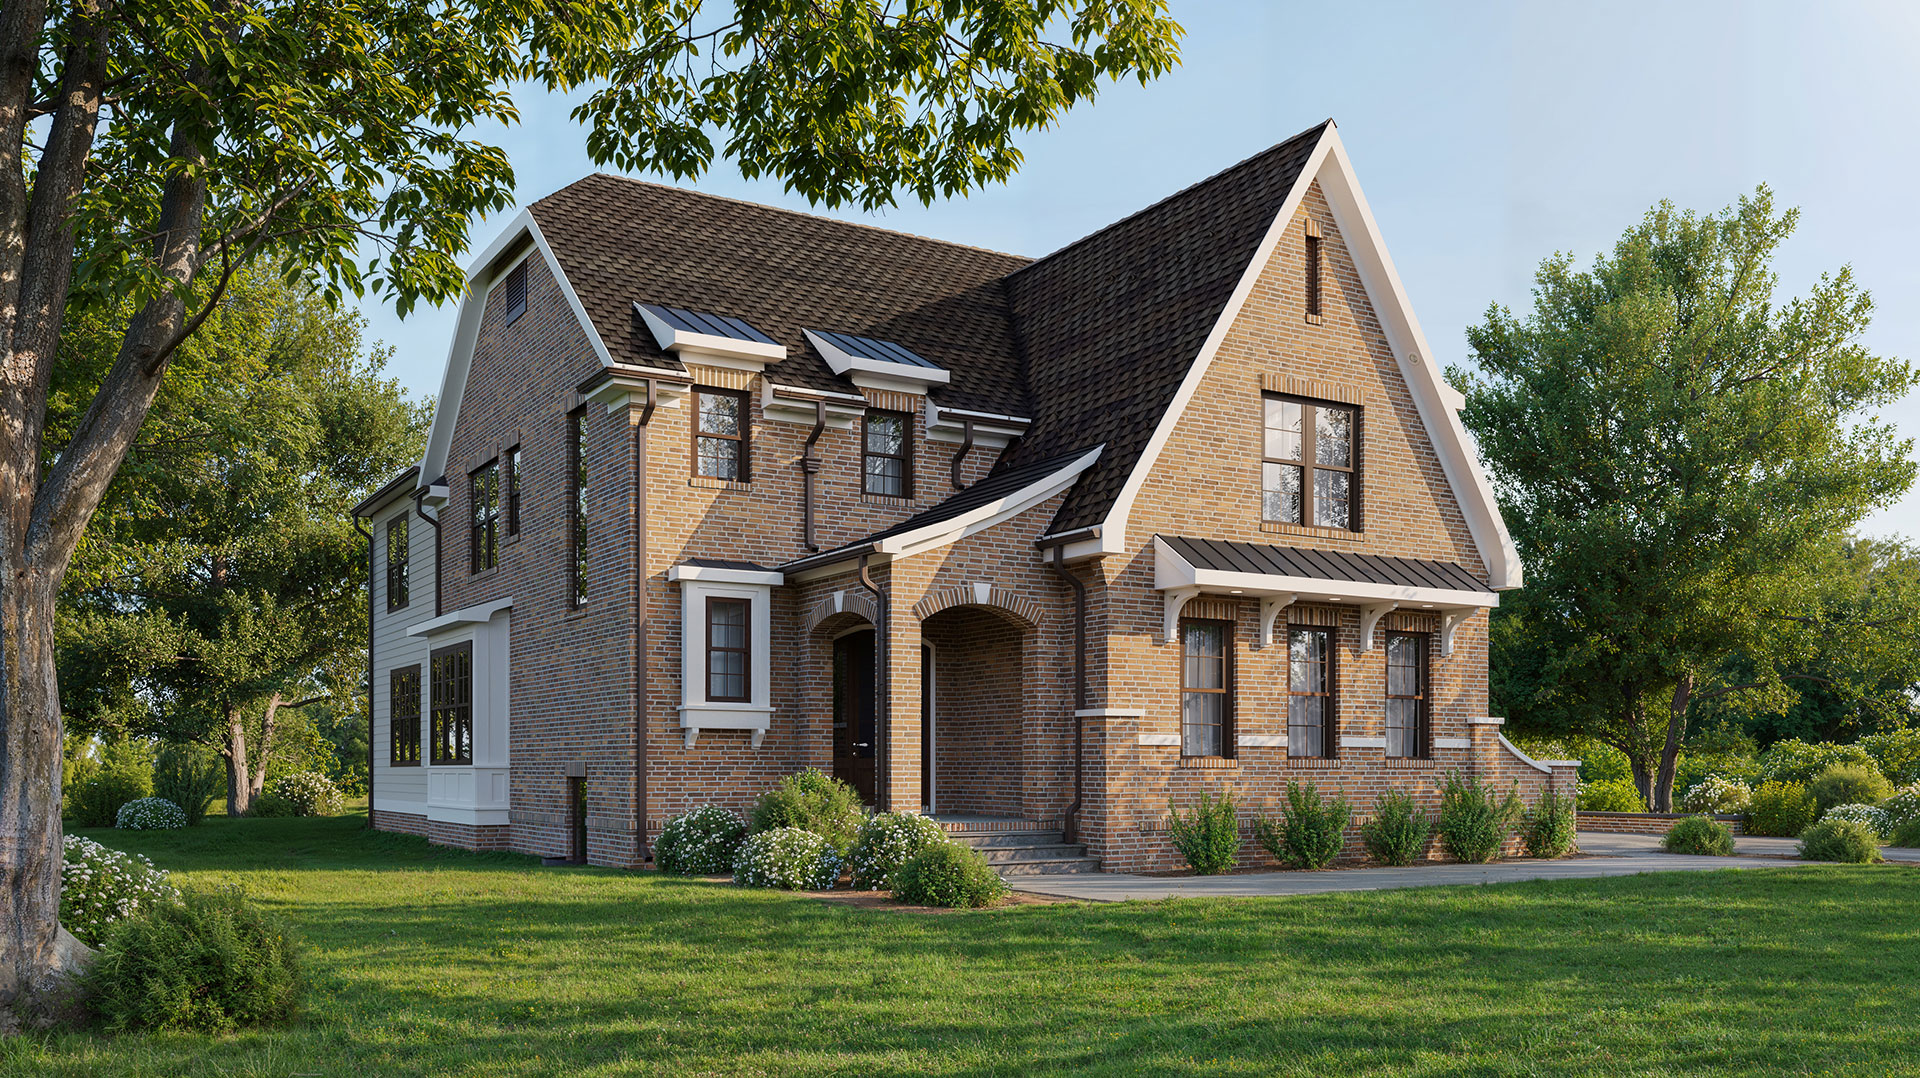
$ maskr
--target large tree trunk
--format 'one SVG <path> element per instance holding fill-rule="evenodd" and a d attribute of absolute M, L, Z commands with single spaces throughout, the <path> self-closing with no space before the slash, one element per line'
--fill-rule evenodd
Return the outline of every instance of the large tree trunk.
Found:
<path fill-rule="evenodd" d="M 257 757 L 254 762 L 250 780 L 250 799 L 259 797 L 263 790 L 268 761 L 276 728 L 277 712 L 284 702 L 282 696 L 276 692 L 269 699 L 265 708 Z"/>
<path fill-rule="evenodd" d="M 226 747 L 221 751 L 227 766 L 228 788 L 227 816 L 232 817 L 245 816 L 250 810 L 253 791 L 249 773 L 244 715 L 240 708 L 233 706 L 228 709 L 228 731 Z"/>
<path fill-rule="evenodd" d="M 1683 745 L 1686 733 L 1687 716 L 1694 680 L 1692 672 L 1685 672 L 1677 680 L 1668 712 L 1666 735 L 1659 761 L 1659 768 L 1650 805 L 1654 812 L 1672 812 L 1672 795 L 1677 769 L 1677 759 Z"/>

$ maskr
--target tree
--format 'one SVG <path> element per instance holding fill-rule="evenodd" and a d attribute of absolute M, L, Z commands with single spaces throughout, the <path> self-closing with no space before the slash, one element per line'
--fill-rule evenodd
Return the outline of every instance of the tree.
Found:
<path fill-rule="evenodd" d="M 850 0 L 829 4 L 744 0 L 708 7 L 697 0 L 402 0 L 366 6 L 270 0 L 11 0 L 0 9 L 0 852 L 0 1014 L 41 1022 L 66 968 L 85 958 L 57 932 L 60 711 L 55 662 L 56 598 L 83 531 L 136 436 L 177 350 L 200 327 L 240 268 L 260 260 L 332 297 L 369 292 L 390 297 L 403 315 L 416 301 L 442 302 L 463 287 L 457 262 L 473 215 L 510 205 L 513 173 L 503 153 L 473 136 L 477 126 L 516 119 L 511 89 L 525 82 L 556 91 L 599 86 L 578 110 L 595 160 L 687 178 L 711 167 L 717 147 L 748 175 L 772 174 L 815 201 L 884 206 L 901 190 L 927 200 L 1005 178 L 1019 164 L 1015 135 L 1046 126 L 1112 78 L 1153 79 L 1176 63 L 1179 30 L 1158 0 Z M 115 360 L 91 392 L 70 437 L 52 438 L 45 422 L 48 388 L 69 310 L 122 309 Z"/>
<path fill-rule="evenodd" d="M 428 415 L 381 373 L 384 353 L 362 354 L 359 320 L 267 271 L 242 270 L 208 322 L 181 349 L 127 462 L 111 485 L 63 587 L 58 656 L 66 717 L 83 730 L 198 742 L 217 749 L 227 764 L 229 814 L 243 815 L 262 788 L 277 734 L 285 736 L 283 709 L 335 699 L 343 712 L 357 699 L 365 670 L 364 559 L 349 515 L 353 505 L 420 454 Z M 91 386 L 112 359 L 111 315 L 80 315 L 68 327 L 52 386 L 49 430 L 68 429 L 81 418 L 72 385 Z"/>
<path fill-rule="evenodd" d="M 1866 513 L 1898 498 L 1914 480 L 1911 446 L 1868 410 L 1898 400 L 1917 380 L 1908 363 L 1871 354 L 1858 343 L 1872 306 L 1847 269 L 1821 279 L 1808 296 L 1776 306 L 1770 259 L 1795 226 L 1797 210 L 1777 214 L 1765 187 L 1721 214 L 1705 218 L 1660 204 L 1585 273 L 1564 254 L 1546 260 L 1537 272 L 1531 316 L 1523 321 L 1497 305 L 1468 333 L 1478 371 L 1451 372 L 1468 391 L 1462 418 L 1478 439 L 1527 572 L 1527 587 L 1502 602 L 1493 631 L 1496 695 L 1522 725 L 1543 733 L 1582 732 L 1622 749 L 1655 809 L 1670 808 L 1675 764 L 1692 722 L 1715 705 L 1778 707 L 1790 700 L 1824 634 L 1855 634 L 1863 626 L 1822 612 L 1818 566 Z"/>

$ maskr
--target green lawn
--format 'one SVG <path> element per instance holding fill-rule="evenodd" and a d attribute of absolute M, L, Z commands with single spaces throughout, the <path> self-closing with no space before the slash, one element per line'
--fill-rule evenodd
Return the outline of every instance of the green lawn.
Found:
<path fill-rule="evenodd" d="M 944 915 L 852 908 L 789 895 L 615 871 L 547 869 L 516 855 L 468 855 L 359 829 L 360 817 L 323 820 L 215 820 L 185 833 L 96 833 L 111 845 L 146 853 L 187 883 L 238 882 L 295 923 L 309 944 L 313 986 L 305 1017 L 294 1027 L 222 1038 L 70 1035 L 0 1044 L 0 1073 L 24 1075 L 769 1075 L 1214 1074 L 1594 1075 L 1920 1073 L 1920 871 L 1904 867 L 1814 867 L 1275 899 L 1200 900 L 1109 906 L 1034 906 Z"/>

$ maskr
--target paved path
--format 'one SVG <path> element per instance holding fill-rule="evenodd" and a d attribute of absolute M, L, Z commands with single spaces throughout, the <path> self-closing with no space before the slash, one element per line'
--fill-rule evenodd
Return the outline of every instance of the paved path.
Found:
<path fill-rule="evenodd" d="M 1590 832 L 1580 832 L 1578 841 L 1583 852 L 1604 856 L 1615 856 L 1660 853 L 1660 836 Z M 1798 857 L 1798 839 L 1755 836 L 1736 836 L 1735 847 L 1737 854 L 1750 857 Z M 1920 848 L 1882 847 L 1881 852 L 1884 859 L 1895 862 L 1920 863 Z"/>

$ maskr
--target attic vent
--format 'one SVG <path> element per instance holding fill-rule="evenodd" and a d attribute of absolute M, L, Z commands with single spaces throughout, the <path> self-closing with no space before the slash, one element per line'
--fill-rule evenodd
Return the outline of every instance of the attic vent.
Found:
<path fill-rule="evenodd" d="M 496 290 L 502 313 L 503 324 L 511 324 L 525 312 L 527 303 L 527 260 L 523 260 L 502 279 Z"/>
<path fill-rule="evenodd" d="M 1305 226 L 1305 304 L 1307 321 L 1313 324 L 1320 324 L 1322 319 L 1322 238 L 1318 223 L 1309 217 Z"/>

